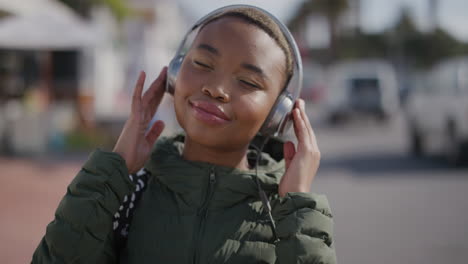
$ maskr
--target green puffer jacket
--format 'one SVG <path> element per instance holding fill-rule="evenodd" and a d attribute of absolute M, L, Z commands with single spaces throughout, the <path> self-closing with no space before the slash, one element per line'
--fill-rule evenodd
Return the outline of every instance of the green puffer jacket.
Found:
<path fill-rule="evenodd" d="M 119 154 L 97 150 L 93 153 L 70 185 L 55 214 L 55 218 L 47 227 L 47 232 L 33 255 L 32 263 L 185 263 L 289 263 L 336 263 L 332 234 L 333 222 L 327 200 L 324 196 L 308 193 L 288 193 L 283 199 L 277 196 L 278 182 L 284 171 L 284 161 L 277 162 L 267 154 L 262 154 L 262 162 L 258 168 L 258 178 L 263 189 L 269 195 L 279 240 L 275 241 L 268 217 L 259 198 L 255 170 L 245 171 L 204 163 L 184 160 L 180 155 L 184 144 L 176 138 L 160 139 L 145 167 L 151 174 L 147 187 L 135 208 L 126 243 L 121 246 L 117 242 L 117 234 L 113 230 L 113 218 L 126 196 L 134 191 L 136 186 L 129 178 L 125 163 Z"/>

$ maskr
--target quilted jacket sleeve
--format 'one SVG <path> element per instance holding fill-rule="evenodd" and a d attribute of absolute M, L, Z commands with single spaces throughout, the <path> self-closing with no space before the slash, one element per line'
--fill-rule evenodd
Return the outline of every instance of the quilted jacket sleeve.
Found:
<path fill-rule="evenodd" d="M 272 213 L 275 220 L 277 233 L 279 240 L 276 244 L 276 254 L 277 258 L 276 263 L 280 264 L 291 263 L 326 264 L 336 264 L 336 256 L 332 237 L 333 235 L 333 221 L 328 202 L 325 196 L 311 193 L 297 193 L 291 192 L 284 197 L 276 200 L 273 204 L 273 208 Z"/>
<path fill-rule="evenodd" d="M 55 219 L 47 226 L 46 233 L 33 255 L 32 263 L 117 263 L 118 254 L 116 254 L 113 230 L 113 215 L 117 211 L 124 196 L 132 191 L 135 187 L 128 177 L 128 172 L 124 161 L 121 156 L 115 153 L 102 151 L 98 149 L 91 154 L 88 160 L 69 186 L 55 213 Z"/>

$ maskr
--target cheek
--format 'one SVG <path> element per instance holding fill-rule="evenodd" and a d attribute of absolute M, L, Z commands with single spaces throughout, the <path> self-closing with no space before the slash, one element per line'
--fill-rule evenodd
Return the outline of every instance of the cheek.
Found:
<path fill-rule="evenodd" d="M 239 120 L 242 120 L 242 124 L 246 126 L 252 126 L 253 129 L 258 130 L 264 122 L 270 111 L 273 105 L 276 98 L 273 98 L 270 94 L 262 93 L 257 95 L 253 96 L 246 95 L 239 98 L 240 103 L 233 104 L 233 107 Z"/>
<path fill-rule="evenodd" d="M 192 83 L 188 81 L 192 78 L 184 66 L 185 62 L 181 68 L 176 80 L 174 96 L 174 106 L 177 120 L 180 126 L 185 129 L 184 114 L 187 110 L 186 99 L 192 92 L 193 87 Z"/>
<path fill-rule="evenodd" d="M 194 93 L 200 88 L 202 81 L 200 74 L 195 74 L 189 65 L 187 65 L 187 60 L 185 60 L 181 68 L 176 80 L 174 98 L 176 110 L 182 106 L 184 106 L 184 102 L 188 97 Z"/>
<path fill-rule="evenodd" d="M 186 59 L 183 63 L 179 72 L 177 76 L 176 82 L 175 89 L 178 94 L 183 96 L 184 95 L 190 94 L 197 86 L 197 84 L 200 80 L 199 76 L 195 74 L 192 68 L 189 64 L 188 59 Z"/>

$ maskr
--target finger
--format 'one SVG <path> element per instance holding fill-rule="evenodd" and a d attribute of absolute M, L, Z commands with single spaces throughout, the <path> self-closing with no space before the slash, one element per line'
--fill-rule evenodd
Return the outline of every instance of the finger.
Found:
<path fill-rule="evenodd" d="M 151 84 L 150 86 L 143 96 L 143 100 L 147 103 L 151 101 L 158 92 L 164 92 L 164 83 L 167 70 L 167 67 L 163 67 L 158 76 Z"/>
<path fill-rule="evenodd" d="M 305 104 L 304 100 L 300 99 L 299 102 L 300 107 L 302 111 L 301 112 L 302 119 L 303 119 L 307 129 L 309 136 L 310 143 L 311 143 L 314 148 L 318 148 L 317 142 L 316 138 L 315 133 L 312 127 L 309 119 L 306 113 L 305 108 Z"/>
<path fill-rule="evenodd" d="M 146 137 L 147 142 L 151 145 L 153 145 L 155 142 L 157 140 L 164 129 L 165 125 L 163 121 L 161 120 L 159 120 L 155 122 L 150 129 L 147 134 Z"/>
<path fill-rule="evenodd" d="M 294 108 L 293 111 L 293 121 L 295 134 L 298 140 L 298 148 L 302 145 L 306 143 L 306 137 L 309 136 L 305 133 L 307 133 L 304 121 L 302 119 L 299 108 Z"/>
<path fill-rule="evenodd" d="M 167 69 L 167 67 L 164 67 L 161 71 L 159 75 L 153 82 L 145 93 L 143 97 L 143 103 L 141 103 L 145 106 L 149 105 L 151 112 L 156 111 L 157 107 L 159 104 L 164 94 L 165 88 L 165 84 Z"/>
<path fill-rule="evenodd" d="M 132 98 L 132 111 L 136 110 L 136 108 L 140 105 L 141 101 L 141 97 L 146 75 L 144 71 L 141 71 L 136 84 L 134 90 Z"/>
<path fill-rule="evenodd" d="M 155 87 L 159 87 L 156 92 L 154 97 L 149 102 L 151 114 L 154 115 L 160 104 L 165 93 L 166 89 L 165 89 L 167 78 L 167 67 L 163 69 L 162 78 L 161 76 L 162 79 L 159 85 Z"/>
<path fill-rule="evenodd" d="M 301 119 L 303 120 L 306 130 L 306 139 L 307 143 L 312 143 L 311 134 L 310 122 L 307 116 L 305 109 L 305 105 L 304 100 L 300 99 L 298 99 L 297 102 L 298 107 L 300 111 Z"/>
<path fill-rule="evenodd" d="M 288 169 L 291 162 L 295 154 L 295 147 L 293 143 L 294 142 L 288 141 L 283 145 L 283 152 L 286 165 L 286 169 Z"/>

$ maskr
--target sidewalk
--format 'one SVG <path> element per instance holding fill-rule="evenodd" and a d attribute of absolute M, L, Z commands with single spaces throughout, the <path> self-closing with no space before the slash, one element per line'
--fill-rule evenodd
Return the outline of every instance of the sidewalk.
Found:
<path fill-rule="evenodd" d="M 86 155 L 78 158 L 57 160 L 53 159 L 29 159 L 23 158 L 15 159 L 0 157 L 0 206 L 1 210 L 0 225 L 0 263 L 19 264 L 30 263 L 33 252 L 44 234 L 48 223 L 53 220 L 55 210 L 66 191 L 67 186 L 77 173 L 86 159 Z"/>

